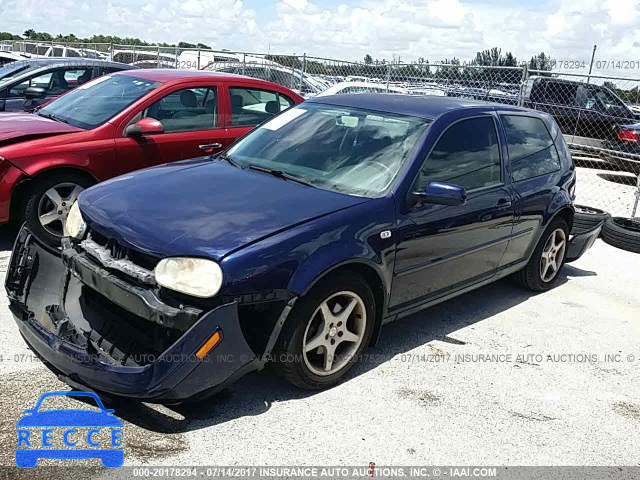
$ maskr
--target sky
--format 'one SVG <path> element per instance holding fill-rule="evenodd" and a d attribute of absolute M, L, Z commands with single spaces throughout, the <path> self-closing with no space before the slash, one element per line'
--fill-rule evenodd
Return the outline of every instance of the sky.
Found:
<path fill-rule="evenodd" d="M 73 34 L 82 37 L 100 33 L 136 37 L 151 42 L 202 42 L 215 48 L 262 53 L 298 54 L 360 61 L 367 52 L 375 58 L 413 60 L 422 57 L 433 62 L 454 56 L 463 60 L 471 60 L 477 51 L 497 46 L 512 52 L 520 62 L 543 50 L 557 60 L 589 62 L 594 43 L 598 45 L 596 60 L 624 60 L 635 62 L 635 68 L 613 72 L 625 76 L 640 77 L 640 7 L 640 0 L 565 0 L 561 1 L 487 0 L 103 0 L 93 2 L 82 0 L 0 0 L 0 30 L 20 33 L 29 28 L 54 34 Z M 609 74 L 616 69 L 605 68 Z"/>

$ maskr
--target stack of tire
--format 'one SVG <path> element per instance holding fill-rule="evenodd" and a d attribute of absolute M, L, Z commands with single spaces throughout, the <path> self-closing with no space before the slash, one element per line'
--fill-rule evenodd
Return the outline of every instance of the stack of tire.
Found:
<path fill-rule="evenodd" d="M 571 233 L 573 235 L 577 235 L 588 231 L 597 226 L 600 222 L 605 221 L 601 234 L 602 239 L 607 243 L 615 247 L 631 252 L 640 253 L 640 218 L 635 218 L 613 217 L 605 211 L 590 207 L 579 205 L 575 205 L 575 211 L 574 222 Z"/>

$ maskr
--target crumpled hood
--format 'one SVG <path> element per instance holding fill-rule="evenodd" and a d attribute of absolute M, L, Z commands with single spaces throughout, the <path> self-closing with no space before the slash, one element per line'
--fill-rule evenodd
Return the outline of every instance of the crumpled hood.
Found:
<path fill-rule="evenodd" d="M 34 137 L 83 131 L 82 129 L 66 124 L 45 118 L 35 114 L 23 113 L 0 113 L 0 144 L 8 144 L 12 140 L 19 141 L 23 137 Z"/>
<path fill-rule="evenodd" d="M 318 217 L 364 202 L 368 199 L 331 192 L 298 184 L 258 172 L 242 170 L 223 162 L 206 158 L 173 163 L 115 178 L 86 190 L 79 197 L 81 211 L 90 228 L 109 238 L 114 238 L 121 244 L 140 251 L 160 256 L 186 255 L 207 257 L 219 260 L 228 253 L 273 234 Z"/>

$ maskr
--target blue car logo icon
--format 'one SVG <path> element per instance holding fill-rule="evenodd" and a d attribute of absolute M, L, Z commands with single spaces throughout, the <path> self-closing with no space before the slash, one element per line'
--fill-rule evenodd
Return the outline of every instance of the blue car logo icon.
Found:
<path fill-rule="evenodd" d="M 85 392 L 66 391 L 64 392 L 50 392 L 42 395 L 33 409 L 26 409 L 23 417 L 18 420 L 18 446 L 15 452 L 15 461 L 17 466 L 23 468 L 34 468 L 40 458 L 55 459 L 88 459 L 99 458 L 105 467 L 115 468 L 124 465 L 124 453 L 121 443 L 123 422 L 113 415 L 114 410 L 105 409 L 97 394 Z M 39 410 L 45 398 L 62 396 L 83 397 L 92 397 L 98 406 L 100 411 L 88 409 Z M 55 443 L 61 444 L 69 448 L 56 448 Z"/>

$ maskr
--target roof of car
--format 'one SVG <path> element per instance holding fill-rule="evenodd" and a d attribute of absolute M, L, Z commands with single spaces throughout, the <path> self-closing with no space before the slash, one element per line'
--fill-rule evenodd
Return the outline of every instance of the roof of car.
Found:
<path fill-rule="evenodd" d="M 129 75 L 147 80 L 161 82 L 166 82 L 178 80 L 182 80 L 192 78 L 212 78 L 216 79 L 231 78 L 246 78 L 255 81 L 262 82 L 262 80 L 228 73 L 194 70 L 164 69 L 137 69 L 124 72 L 118 72 L 118 74 Z"/>
<path fill-rule="evenodd" d="M 345 94 L 312 98 L 306 101 L 311 102 L 366 109 L 412 116 L 428 119 L 432 119 L 446 112 L 462 108 L 483 107 L 494 107 L 507 108 L 511 110 L 525 110 L 519 108 L 501 104 L 457 97 L 424 96 L 384 93 L 364 93 L 362 94 Z"/>

